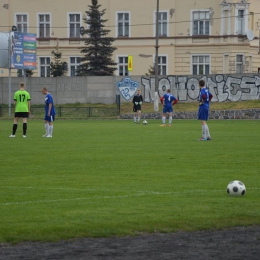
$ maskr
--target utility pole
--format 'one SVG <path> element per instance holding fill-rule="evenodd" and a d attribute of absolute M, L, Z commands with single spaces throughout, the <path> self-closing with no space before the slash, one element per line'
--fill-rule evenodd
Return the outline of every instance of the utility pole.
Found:
<path fill-rule="evenodd" d="M 159 45 L 158 47 L 159 37 L 158 33 L 159 31 L 159 0 L 157 0 L 157 4 L 156 19 L 156 43 L 155 47 L 156 51 L 155 58 L 155 88 L 154 105 L 154 111 L 157 112 L 159 111 L 159 103 L 158 86 L 158 53 Z"/>

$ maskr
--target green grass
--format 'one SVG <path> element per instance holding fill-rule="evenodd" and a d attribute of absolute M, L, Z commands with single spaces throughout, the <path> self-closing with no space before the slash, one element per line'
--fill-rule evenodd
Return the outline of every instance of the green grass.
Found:
<path fill-rule="evenodd" d="M 236 226 L 260 225 L 260 211 L 259 207 L 260 191 L 260 162 L 259 158 L 260 146 L 260 121 L 233 120 L 227 121 L 209 120 L 209 126 L 213 140 L 205 142 L 197 141 L 201 134 L 200 122 L 196 120 L 175 120 L 172 127 L 161 128 L 159 120 L 149 120 L 148 125 L 134 125 L 132 121 L 114 120 L 74 120 L 55 120 L 53 138 L 42 138 L 44 129 L 42 120 L 30 120 L 28 124 L 28 138 L 22 138 L 20 122 L 15 138 L 8 138 L 11 132 L 12 120 L 2 120 L 0 136 L 1 140 L 0 203 L 0 242 L 41 241 L 52 241 L 80 237 L 99 237 L 136 235 L 146 232 L 174 232 L 180 230 L 190 231 L 219 229 Z M 244 197 L 231 197 L 226 194 L 227 183 L 236 179 L 243 181 L 248 189 Z"/>

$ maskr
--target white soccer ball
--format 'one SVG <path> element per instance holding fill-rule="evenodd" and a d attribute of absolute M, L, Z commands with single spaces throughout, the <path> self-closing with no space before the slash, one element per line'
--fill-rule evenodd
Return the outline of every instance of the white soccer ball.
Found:
<path fill-rule="evenodd" d="M 143 122 L 144 125 L 148 124 L 148 123 L 145 119 Z"/>
<path fill-rule="evenodd" d="M 246 191 L 246 187 L 245 186 L 242 182 L 238 180 L 233 180 L 235 181 L 232 181 L 228 184 L 227 189 L 227 193 L 232 196 L 241 196 L 245 195 Z"/>

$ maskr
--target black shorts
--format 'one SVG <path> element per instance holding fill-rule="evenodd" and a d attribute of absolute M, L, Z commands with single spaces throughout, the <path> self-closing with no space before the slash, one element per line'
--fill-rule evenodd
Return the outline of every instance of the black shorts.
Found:
<path fill-rule="evenodd" d="M 133 112 L 136 112 L 140 110 L 141 112 L 141 105 L 134 105 L 133 110 Z"/>
<path fill-rule="evenodd" d="M 24 118 L 28 118 L 29 117 L 29 113 L 27 112 L 15 112 L 14 118 L 15 117 L 17 117 L 22 118 L 20 117 Z"/>

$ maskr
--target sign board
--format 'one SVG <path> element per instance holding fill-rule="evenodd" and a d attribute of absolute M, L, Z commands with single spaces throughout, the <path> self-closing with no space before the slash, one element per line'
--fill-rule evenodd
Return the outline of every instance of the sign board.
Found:
<path fill-rule="evenodd" d="M 10 48 L 11 60 L 11 68 L 18 69 L 35 69 L 36 67 L 36 34 L 31 34 L 19 32 L 11 32 L 11 44 Z"/>
<path fill-rule="evenodd" d="M 128 71 L 132 71 L 133 69 L 133 58 L 130 54 L 128 57 Z"/>

